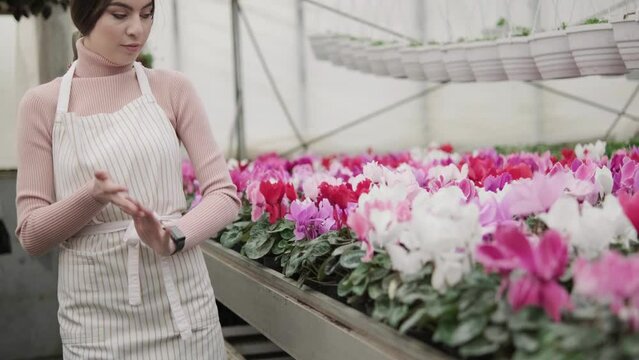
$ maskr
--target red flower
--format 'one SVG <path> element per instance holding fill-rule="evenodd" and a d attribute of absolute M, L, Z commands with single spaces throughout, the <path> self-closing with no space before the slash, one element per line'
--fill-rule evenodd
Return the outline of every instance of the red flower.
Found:
<path fill-rule="evenodd" d="M 560 162 L 561 164 L 570 166 L 576 158 L 576 155 L 573 149 L 567 148 L 561 149 L 562 159 Z"/>
<path fill-rule="evenodd" d="M 441 145 L 439 149 L 444 152 L 448 153 L 452 153 L 454 150 L 452 145 L 448 143 Z"/>
<path fill-rule="evenodd" d="M 366 180 L 359 182 L 355 190 L 356 201 L 358 201 L 360 196 L 365 193 L 367 193 L 370 191 L 370 187 L 372 183 L 373 182 L 369 179 L 364 179 Z"/>
<path fill-rule="evenodd" d="M 337 185 L 330 185 L 324 181 L 319 187 L 318 201 L 322 201 L 324 199 L 328 199 L 331 204 L 337 206 L 342 209 L 346 209 L 349 202 L 356 202 L 357 198 L 355 193 L 350 187 L 345 184 Z"/>
<path fill-rule="evenodd" d="M 523 178 L 532 178 L 533 173 L 531 169 L 527 164 L 521 163 L 520 164 L 508 166 L 504 169 L 502 173 L 507 171 L 511 176 L 513 181 L 514 180 L 515 180 Z"/>
<path fill-rule="evenodd" d="M 282 217 L 286 214 L 286 207 L 282 203 L 283 197 L 287 191 L 287 187 L 291 184 L 286 184 L 280 181 L 273 183 L 269 181 L 262 181 L 260 184 L 260 191 L 265 199 L 265 211 L 267 211 L 269 215 L 269 222 L 272 224 Z"/>
<path fill-rule="evenodd" d="M 491 158 L 473 157 L 468 160 L 468 178 L 472 180 L 477 186 L 482 186 L 484 180 L 488 175 L 496 176 L 496 166 Z"/>

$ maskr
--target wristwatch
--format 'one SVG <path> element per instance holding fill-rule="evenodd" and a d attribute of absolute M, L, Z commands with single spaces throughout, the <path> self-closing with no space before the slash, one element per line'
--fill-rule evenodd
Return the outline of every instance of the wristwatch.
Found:
<path fill-rule="evenodd" d="M 168 232 L 169 236 L 173 242 L 175 246 L 175 251 L 170 255 L 172 255 L 180 251 L 184 248 L 186 238 L 185 237 L 181 230 L 176 226 L 167 226 L 163 229 Z"/>

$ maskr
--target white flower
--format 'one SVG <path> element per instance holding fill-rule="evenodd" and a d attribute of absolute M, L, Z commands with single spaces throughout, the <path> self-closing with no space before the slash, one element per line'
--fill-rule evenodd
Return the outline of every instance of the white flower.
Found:
<path fill-rule="evenodd" d="M 586 158 L 589 158 L 594 161 L 598 161 L 602 158 L 605 153 L 606 146 L 606 142 L 600 141 L 602 140 L 597 140 L 597 142 L 593 144 L 584 144 L 586 145 L 578 144 L 575 147 L 575 154 L 578 159 L 583 160 Z"/>
<path fill-rule="evenodd" d="M 372 161 L 367 163 L 363 167 L 363 175 L 374 183 L 378 183 L 382 182 L 384 172 L 382 167 L 376 161 Z"/>
<path fill-rule="evenodd" d="M 605 166 L 597 169 L 595 173 L 595 182 L 599 190 L 600 195 L 611 194 L 613 186 L 613 179 L 611 171 L 608 167 Z"/>
<path fill-rule="evenodd" d="M 470 263 L 467 253 L 453 251 L 437 255 L 435 259 L 435 267 L 432 276 L 432 287 L 442 293 L 448 288 L 453 286 L 460 282 L 465 274 L 469 273 L 471 269 Z"/>
<path fill-rule="evenodd" d="M 602 207 L 593 207 L 587 202 L 582 203 L 581 211 L 577 199 L 565 196 L 555 202 L 547 214 L 539 214 L 540 218 L 551 228 L 556 229 L 566 235 L 579 254 L 587 258 L 595 258 L 608 249 L 611 243 L 618 242 L 627 246 L 628 242 L 637 237 L 636 232 L 624 213 L 616 198 L 612 196 L 606 197 Z"/>
<path fill-rule="evenodd" d="M 435 166 L 429 169 L 428 174 L 428 178 L 442 178 L 442 183 L 448 183 L 452 181 L 458 181 L 467 178 L 468 172 L 468 165 L 464 164 L 460 170 L 455 164 L 450 164 L 446 166 Z"/>

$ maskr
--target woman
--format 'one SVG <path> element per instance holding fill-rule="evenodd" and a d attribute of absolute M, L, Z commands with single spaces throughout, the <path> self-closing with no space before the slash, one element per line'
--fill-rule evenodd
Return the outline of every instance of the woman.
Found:
<path fill-rule="evenodd" d="M 201 251 L 197 245 L 216 233 L 237 216 L 239 202 L 222 154 L 212 136 L 202 104 L 189 81 L 180 73 L 164 70 L 149 70 L 134 62 L 146 41 L 153 22 L 154 0 L 81 0 L 71 2 L 71 17 L 83 36 L 76 42 L 78 58 L 63 77 L 29 90 L 19 105 L 19 156 L 17 192 L 18 226 L 16 232 L 24 249 L 31 255 L 40 255 L 59 245 L 58 315 L 64 359 L 224 359 L 225 353 L 213 291 Z M 182 191 L 180 141 L 184 144 L 195 167 L 202 188 L 203 200 L 195 209 L 181 217 L 186 205 Z"/>

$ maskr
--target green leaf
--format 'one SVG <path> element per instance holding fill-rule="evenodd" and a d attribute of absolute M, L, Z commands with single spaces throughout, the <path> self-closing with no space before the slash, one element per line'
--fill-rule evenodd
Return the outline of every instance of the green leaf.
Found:
<path fill-rule="evenodd" d="M 377 281 L 383 279 L 390 271 L 389 269 L 383 268 L 375 268 L 371 270 L 370 269 L 369 276 L 372 282 L 373 281 Z"/>
<path fill-rule="evenodd" d="M 344 297 L 351 293 L 351 292 L 353 285 L 349 278 L 347 277 L 345 278 L 344 278 L 339 282 L 337 290 L 338 296 L 343 297 Z"/>
<path fill-rule="evenodd" d="M 635 334 L 630 336 L 625 336 L 621 341 L 621 347 L 625 355 L 631 358 L 639 358 L 639 334 Z"/>
<path fill-rule="evenodd" d="M 327 257 L 324 261 L 320 266 L 318 273 L 318 280 L 322 282 L 325 278 L 325 277 L 330 275 L 334 273 L 335 270 L 339 264 L 339 259 L 336 257 Z"/>
<path fill-rule="evenodd" d="M 532 336 L 526 333 L 520 332 L 522 333 L 515 333 L 513 337 L 513 342 L 516 348 L 530 353 L 538 351 L 540 345 L 538 340 Z"/>
<path fill-rule="evenodd" d="M 427 317 L 427 313 L 426 309 L 422 307 L 423 308 L 419 308 L 415 311 L 405 320 L 403 322 L 399 328 L 400 333 L 404 334 L 405 333 L 412 328 L 420 324 Z"/>
<path fill-rule="evenodd" d="M 438 322 L 436 329 L 433 335 L 433 341 L 442 343 L 447 344 L 451 343 L 453 333 L 457 325 L 455 320 L 449 317 L 448 319 Z"/>
<path fill-rule="evenodd" d="M 368 295 L 372 300 L 376 300 L 379 296 L 383 294 L 383 291 L 380 283 L 373 283 L 369 285 L 368 290 Z"/>
<path fill-rule="evenodd" d="M 289 239 L 280 239 L 272 249 L 272 253 L 275 255 L 279 255 L 282 254 L 287 251 L 293 246 Z"/>
<path fill-rule="evenodd" d="M 221 245 L 227 248 L 233 248 L 240 240 L 242 236 L 242 232 L 238 230 L 233 229 L 223 233 L 220 238 L 220 241 Z"/>
<path fill-rule="evenodd" d="M 269 226 L 268 232 L 271 233 L 276 233 L 281 232 L 285 230 L 291 230 L 295 228 L 295 223 L 289 220 L 284 219 L 280 219 L 276 223 Z"/>
<path fill-rule="evenodd" d="M 274 243 L 274 238 L 271 237 L 266 239 L 266 241 L 262 243 L 257 246 L 257 242 L 251 243 L 251 246 L 248 242 L 244 247 L 244 250 L 247 257 L 254 260 L 261 258 L 267 254 L 268 254 L 272 247 Z"/>
<path fill-rule="evenodd" d="M 249 233 L 250 237 L 247 243 L 254 243 L 253 247 L 258 248 L 263 244 L 269 239 L 269 234 L 267 231 L 268 225 L 269 227 L 268 221 L 264 220 L 260 220 L 254 224 Z"/>
<path fill-rule="evenodd" d="M 362 261 L 361 258 L 365 255 L 365 251 L 357 249 L 358 250 L 352 250 L 348 251 L 341 255 L 340 260 L 340 265 L 347 269 L 353 269 L 363 262 Z"/>
<path fill-rule="evenodd" d="M 347 251 L 356 249 L 360 249 L 360 246 L 356 244 L 347 244 L 338 247 L 332 252 L 332 256 L 339 256 L 343 254 L 343 253 Z"/>
<path fill-rule="evenodd" d="M 331 250 L 331 246 L 328 241 L 324 240 L 325 241 L 319 241 L 314 243 L 311 248 L 311 252 L 312 256 L 319 257 L 329 253 Z"/>
<path fill-rule="evenodd" d="M 471 357 L 482 356 L 494 353 L 499 349 L 499 345 L 491 342 L 487 340 L 482 337 L 480 337 L 463 346 L 459 350 L 460 354 L 464 357 Z"/>
<path fill-rule="evenodd" d="M 451 337 L 449 345 L 454 346 L 458 346 L 468 342 L 476 337 L 482 333 L 486 327 L 488 320 L 486 316 L 476 316 L 468 319 L 459 324 L 455 329 Z"/>
<path fill-rule="evenodd" d="M 504 327 L 498 326 L 488 326 L 484 331 L 483 336 L 488 340 L 494 343 L 501 344 L 507 342 L 510 336 L 508 331 Z"/>
<path fill-rule="evenodd" d="M 374 308 L 371 315 L 374 319 L 379 321 L 383 321 L 388 317 L 390 309 L 390 302 L 388 298 L 382 297 L 377 301 L 375 302 L 374 307 Z"/>
<path fill-rule="evenodd" d="M 352 292 L 356 295 L 360 296 L 364 294 L 365 293 L 369 283 L 369 279 L 368 277 L 364 277 L 360 282 L 359 280 L 356 284 L 354 281 L 354 285 L 352 288 Z"/>
<path fill-rule="evenodd" d="M 397 328 L 402 320 L 406 317 L 409 311 L 409 307 L 407 305 L 403 304 L 392 303 L 388 318 L 388 322 L 390 326 Z"/>

